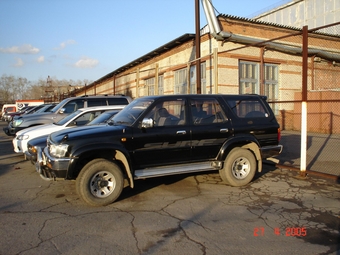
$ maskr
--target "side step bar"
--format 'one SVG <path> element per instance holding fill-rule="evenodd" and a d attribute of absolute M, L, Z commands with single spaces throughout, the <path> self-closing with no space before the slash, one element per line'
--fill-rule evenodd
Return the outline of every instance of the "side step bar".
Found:
<path fill-rule="evenodd" d="M 201 163 L 196 163 L 177 165 L 164 166 L 162 167 L 148 168 L 137 170 L 136 169 L 134 178 L 135 180 L 156 177 L 179 174 L 192 173 L 206 171 L 215 171 L 220 169 L 221 168 L 219 162 L 199 162 Z"/>

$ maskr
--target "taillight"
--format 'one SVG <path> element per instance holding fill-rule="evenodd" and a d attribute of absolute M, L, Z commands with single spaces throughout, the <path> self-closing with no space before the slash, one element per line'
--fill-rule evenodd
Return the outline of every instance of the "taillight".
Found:
<path fill-rule="evenodd" d="M 278 129 L 278 133 L 277 136 L 279 142 L 281 138 L 281 131 L 279 127 Z"/>

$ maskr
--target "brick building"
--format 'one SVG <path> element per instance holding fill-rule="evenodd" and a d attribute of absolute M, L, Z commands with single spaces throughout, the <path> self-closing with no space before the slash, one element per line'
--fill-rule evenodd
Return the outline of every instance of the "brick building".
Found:
<path fill-rule="evenodd" d="M 302 54 L 302 40 L 301 29 L 294 28 L 276 24 L 225 15 L 220 15 L 218 18 L 222 31 L 226 34 L 224 38 L 215 38 L 208 32 L 208 26 L 201 30 L 201 93 L 249 93 L 266 94 L 271 101 L 294 99 L 294 93 L 301 90 Z M 128 94 L 134 98 L 147 95 L 160 94 L 196 93 L 195 34 L 186 34 L 131 62 L 102 77 L 84 88 L 77 91 L 77 95 L 92 94 Z M 309 34 L 308 46 L 310 51 L 309 68 L 310 90 L 321 89 L 338 89 L 340 85 L 336 83 L 340 60 L 340 36 L 317 33 Z M 326 83 L 320 82 L 315 83 L 315 74 L 320 78 L 324 73 L 328 73 L 324 77 Z"/>

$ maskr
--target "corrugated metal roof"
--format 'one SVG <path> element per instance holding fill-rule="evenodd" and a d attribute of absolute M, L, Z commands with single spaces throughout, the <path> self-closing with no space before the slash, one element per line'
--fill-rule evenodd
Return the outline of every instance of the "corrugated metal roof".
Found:
<path fill-rule="evenodd" d="M 259 20 L 248 18 L 240 17 L 231 15 L 221 14 L 217 16 L 224 19 L 238 20 L 244 22 L 252 23 L 254 24 L 258 24 L 280 28 L 289 29 L 295 31 L 302 31 L 302 28 L 294 27 L 282 24 L 281 24 L 270 22 Z M 339 34 L 327 33 L 320 31 L 315 31 L 319 28 L 314 28 L 309 30 L 310 33 L 311 31 L 315 34 L 323 35 L 327 36 L 340 38 L 340 36 Z M 334 23 L 335 25 L 339 25 L 338 23 Z M 330 24 L 328 25 L 332 25 L 334 24 Z"/>
<path fill-rule="evenodd" d="M 282 28 L 289 29 L 297 31 L 301 31 L 301 28 L 294 27 L 285 25 L 283 25 L 275 23 L 258 20 L 249 18 L 241 17 L 230 15 L 225 14 L 221 14 L 217 16 L 225 19 L 239 20 L 240 21 L 256 24 L 260 24 L 264 25 L 273 26 L 278 28 Z"/>

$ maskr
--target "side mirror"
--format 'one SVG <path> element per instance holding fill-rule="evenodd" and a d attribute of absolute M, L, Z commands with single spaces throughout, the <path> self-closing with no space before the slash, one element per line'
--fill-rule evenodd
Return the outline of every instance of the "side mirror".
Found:
<path fill-rule="evenodd" d="M 65 108 L 61 108 L 59 111 L 60 115 L 61 114 L 65 112 Z"/>
<path fill-rule="evenodd" d="M 154 120 L 151 118 L 144 118 L 142 121 L 142 128 L 152 128 L 154 125 Z"/>

